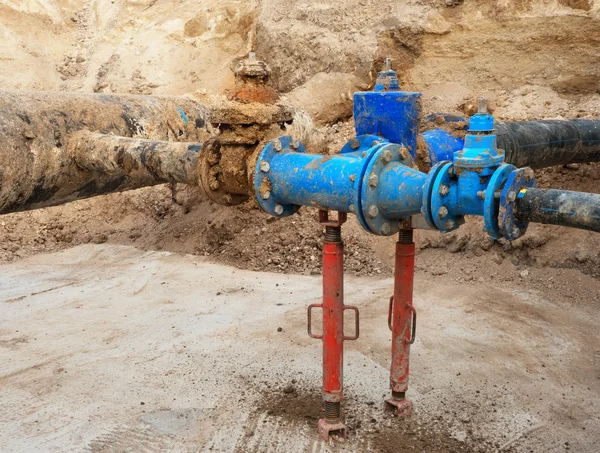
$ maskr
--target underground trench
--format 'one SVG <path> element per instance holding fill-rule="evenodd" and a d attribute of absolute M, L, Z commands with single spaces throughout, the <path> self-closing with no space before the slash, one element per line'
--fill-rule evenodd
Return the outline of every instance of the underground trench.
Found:
<path fill-rule="evenodd" d="M 355 136 L 334 156 L 307 154 L 302 143 L 292 137 L 272 137 L 269 126 L 281 127 L 292 119 L 291 112 L 278 104 L 262 105 L 263 117 L 247 117 L 235 110 L 215 115 L 210 108 L 190 98 L 170 97 L 64 94 L 0 91 L 0 214 L 57 205 L 82 198 L 166 183 L 200 185 L 212 201 L 231 206 L 252 199 L 264 211 L 278 218 L 294 214 L 301 206 L 318 207 L 325 232 L 323 247 L 323 303 L 308 306 L 308 334 L 323 341 L 323 398 L 326 417 L 319 421 L 319 432 L 325 440 L 332 433 L 347 435 L 341 414 L 343 342 L 359 338 L 360 322 L 359 308 L 344 304 L 343 275 L 343 225 L 349 213 L 356 215 L 361 226 L 369 233 L 386 236 L 397 234 L 394 293 L 389 302 L 389 327 L 392 332 L 391 396 L 386 400 L 399 416 L 412 414 L 412 404 L 408 398 L 409 352 L 415 338 L 418 317 L 412 302 L 414 256 L 413 229 L 425 228 L 447 232 L 459 228 L 467 216 L 483 216 L 490 237 L 513 240 L 525 234 L 530 221 L 600 231 L 600 195 L 536 188 L 532 168 L 600 161 L 600 120 L 537 121 L 496 123 L 483 100 L 478 113 L 470 118 L 468 128 L 458 135 L 441 128 L 418 134 L 420 94 L 399 91 L 395 73 L 389 67 L 380 73 L 374 91 L 355 93 Z M 417 143 L 424 142 L 433 166 L 427 174 L 416 167 Z M 314 309 L 322 309 L 323 331 L 319 336 L 311 331 L 311 314 Z M 351 335 L 343 330 L 344 311 L 354 311 L 355 329 Z"/>

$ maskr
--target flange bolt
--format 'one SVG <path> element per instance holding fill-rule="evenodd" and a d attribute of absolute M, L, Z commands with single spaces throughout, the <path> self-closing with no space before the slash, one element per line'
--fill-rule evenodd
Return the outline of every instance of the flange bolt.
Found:
<path fill-rule="evenodd" d="M 376 218 L 379 213 L 378 207 L 374 205 L 371 205 L 368 210 L 368 214 L 370 218 Z"/>
<path fill-rule="evenodd" d="M 369 186 L 373 187 L 377 187 L 378 183 L 378 177 L 376 174 L 372 173 L 371 173 L 369 177 Z"/>
<path fill-rule="evenodd" d="M 270 164 L 266 161 L 261 161 L 260 166 L 261 171 L 267 173 L 265 172 L 269 172 L 270 168 Z"/>

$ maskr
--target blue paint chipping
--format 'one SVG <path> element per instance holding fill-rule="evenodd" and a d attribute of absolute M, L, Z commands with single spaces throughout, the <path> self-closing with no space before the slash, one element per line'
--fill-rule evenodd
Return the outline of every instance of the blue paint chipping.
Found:
<path fill-rule="evenodd" d="M 182 118 L 185 124 L 189 123 L 188 122 L 188 118 L 185 112 L 180 107 L 176 107 Z"/>

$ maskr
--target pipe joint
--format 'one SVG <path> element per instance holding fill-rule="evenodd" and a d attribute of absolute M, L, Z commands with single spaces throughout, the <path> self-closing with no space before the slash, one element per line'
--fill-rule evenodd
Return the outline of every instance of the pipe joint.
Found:
<path fill-rule="evenodd" d="M 292 215 L 302 206 L 311 206 L 327 211 L 336 211 L 355 214 L 362 227 L 373 234 L 388 236 L 399 232 L 399 221 L 421 211 L 422 189 L 427 175 L 415 169 L 412 156 L 406 147 L 373 135 L 356 136 L 346 144 L 338 155 L 328 156 L 307 154 L 302 144 L 293 142 L 292 137 L 282 137 L 266 145 L 257 157 L 254 172 L 254 188 L 257 201 L 264 211 L 278 217 Z"/>

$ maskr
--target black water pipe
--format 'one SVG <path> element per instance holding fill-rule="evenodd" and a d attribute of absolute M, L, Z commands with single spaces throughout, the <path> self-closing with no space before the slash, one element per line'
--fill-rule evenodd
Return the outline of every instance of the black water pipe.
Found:
<path fill-rule="evenodd" d="M 518 167 L 541 168 L 572 163 L 596 162 L 600 160 L 600 120 L 580 119 L 570 120 L 548 120 L 496 123 L 497 147 L 506 151 L 505 161 Z"/>
<path fill-rule="evenodd" d="M 596 194 L 552 189 L 541 189 L 531 188 L 520 192 L 516 203 L 516 218 L 520 221 L 526 221 L 564 226 L 600 232 L 600 194 Z"/>

